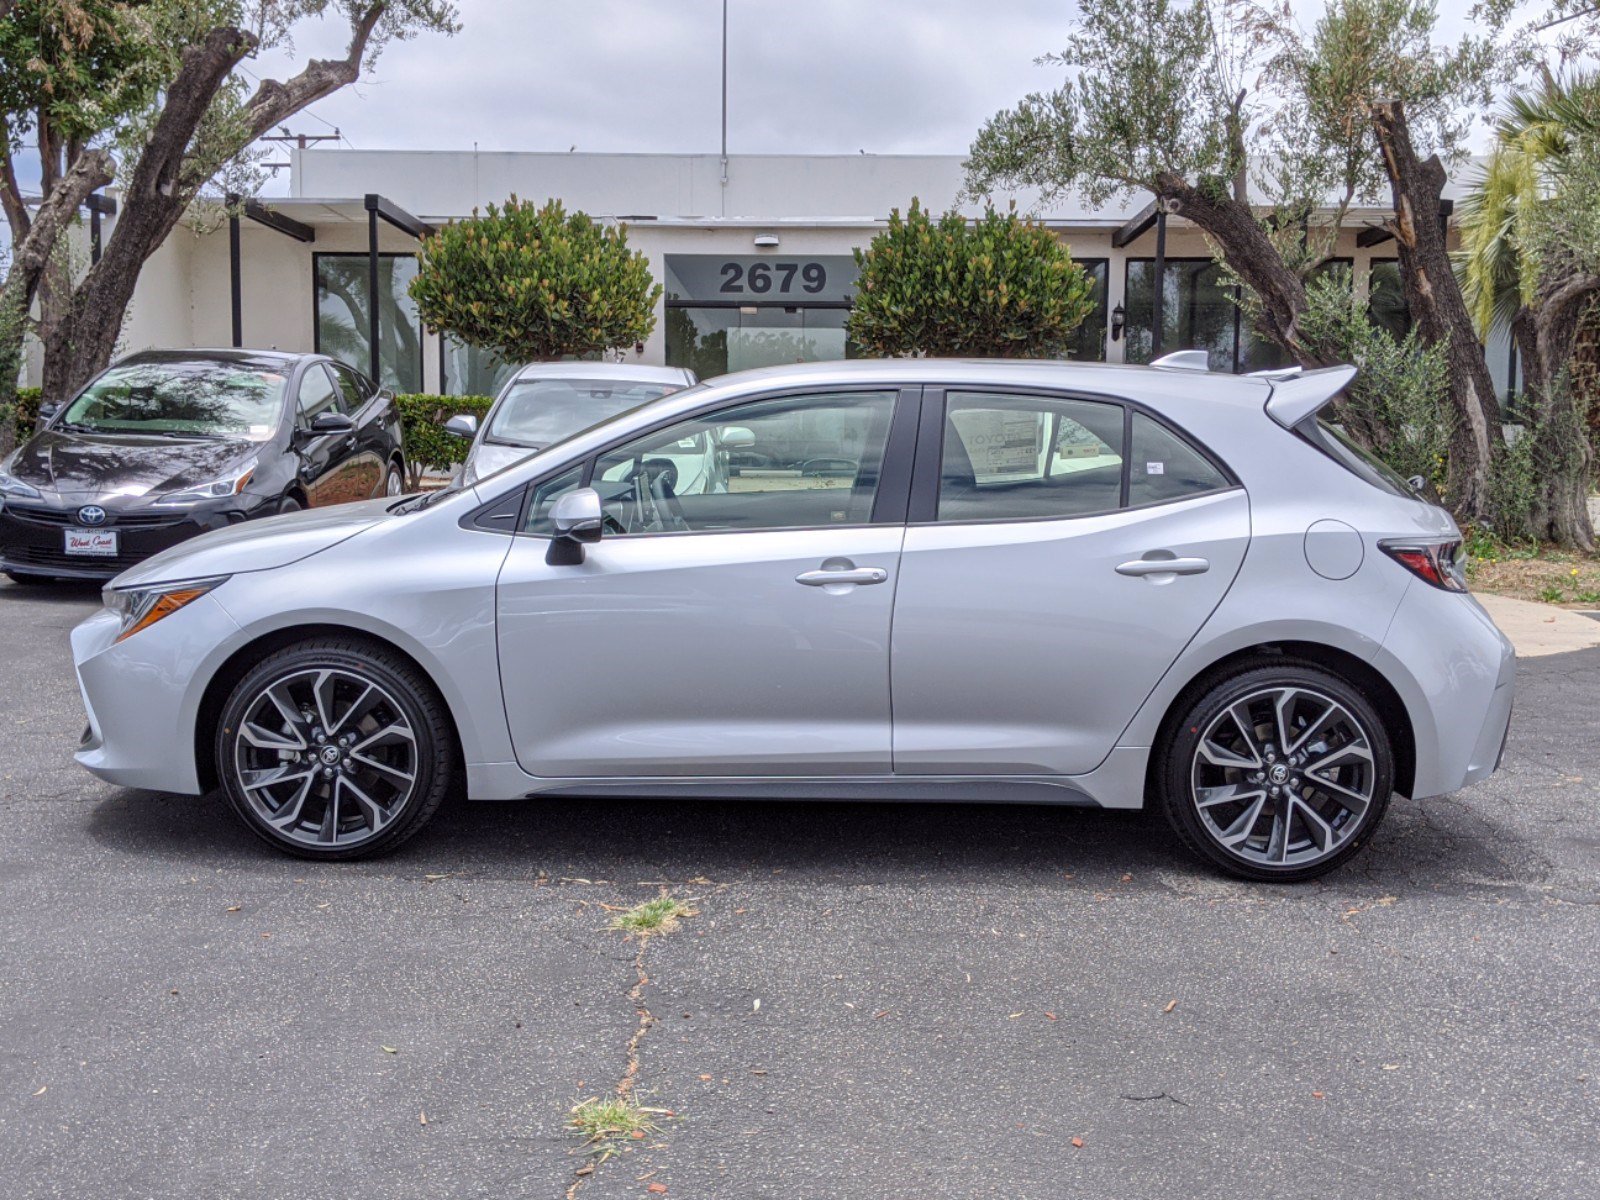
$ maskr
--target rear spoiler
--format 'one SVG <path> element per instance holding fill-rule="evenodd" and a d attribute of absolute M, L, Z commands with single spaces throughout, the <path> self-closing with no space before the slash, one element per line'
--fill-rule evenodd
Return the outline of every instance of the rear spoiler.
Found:
<path fill-rule="evenodd" d="M 1291 429 L 1323 408 L 1341 392 L 1357 374 L 1357 367 L 1345 365 L 1279 374 L 1264 372 L 1271 384 L 1271 392 L 1265 406 L 1267 414 L 1281 426 Z"/>

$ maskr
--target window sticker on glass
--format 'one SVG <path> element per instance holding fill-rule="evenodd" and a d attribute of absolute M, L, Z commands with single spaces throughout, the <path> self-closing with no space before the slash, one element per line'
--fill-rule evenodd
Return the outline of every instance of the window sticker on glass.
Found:
<path fill-rule="evenodd" d="M 971 458 L 974 472 L 980 480 L 1000 476 L 1039 475 L 1045 425 L 1037 412 L 1024 410 L 969 409 L 952 413 L 952 419 Z"/>
<path fill-rule="evenodd" d="M 1146 475 L 1163 475 L 1165 472 L 1165 463 L 1161 461 L 1146 462 Z"/>

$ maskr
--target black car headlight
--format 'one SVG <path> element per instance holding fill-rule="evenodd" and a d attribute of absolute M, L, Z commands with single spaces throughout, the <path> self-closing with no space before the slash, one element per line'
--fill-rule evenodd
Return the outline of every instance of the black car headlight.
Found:
<path fill-rule="evenodd" d="M 242 492 L 252 479 L 258 463 L 253 459 L 247 463 L 222 477 L 204 484 L 163 495 L 153 502 L 157 505 L 189 505 L 236 495 Z"/>
<path fill-rule="evenodd" d="M 102 593 L 103 605 L 119 617 L 120 627 L 115 640 L 119 642 L 175 613 L 223 583 L 228 576 L 151 585 L 146 587 L 105 588 Z"/>

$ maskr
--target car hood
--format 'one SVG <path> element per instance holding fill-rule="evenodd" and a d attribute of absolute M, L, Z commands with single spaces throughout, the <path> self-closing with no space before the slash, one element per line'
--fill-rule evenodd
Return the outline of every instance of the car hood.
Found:
<path fill-rule="evenodd" d="M 213 481 L 258 452 L 261 444 L 240 438 L 185 439 L 115 434 L 84 434 L 46 429 L 32 437 L 11 458 L 6 469 L 12 476 L 45 494 L 56 493 L 84 501 L 115 496 L 138 497 L 163 494 Z"/>
<path fill-rule="evenodd" d="M 540 453 L 543 447 L 513 445 L 484 441 L 472 447 L 463 475 L 464 482 L 472 484 L 507 467 Z"/>
<path fill-rule="evenodd" d="M 204 534 L 167 549 L 117 576 L 110 585 L 118 588 L 267 570 L 291 564 L 330 548 L 384 520 L 392 519 L 388 510 L 396 502 L 392 497 L 254 520 Z"/>

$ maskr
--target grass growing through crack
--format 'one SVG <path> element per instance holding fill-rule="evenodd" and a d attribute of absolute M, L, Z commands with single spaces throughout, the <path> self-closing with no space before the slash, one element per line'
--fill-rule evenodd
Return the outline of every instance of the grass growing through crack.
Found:
<path fill-rule="evenodd" d="M 693 916 L 693 911 L 685 904 L 672 896 L 662 895 L 636 905 L 613 916 L 609 924 L 609 928 L 629 933 L 644 935 L 673 932 L 682 918 Z"/>
<path fill-rule="evenodd" d="M 585 1100 L 571 1109 L 568 1124 L 583 1139 L 590 1152 L 601 1162 L 621 1152 L 630 1140 L 639 1140 L 657 1128 L 651 1117 L 666 1114 L 667 1110 L 640 1106 L 629 1097 L 612 1096 Z"/>

